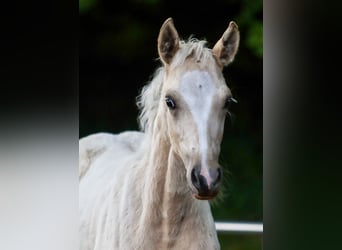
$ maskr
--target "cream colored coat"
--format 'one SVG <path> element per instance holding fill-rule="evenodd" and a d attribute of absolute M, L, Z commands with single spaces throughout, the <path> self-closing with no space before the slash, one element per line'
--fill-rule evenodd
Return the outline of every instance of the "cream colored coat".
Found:
<path fill-rule="evenodd" d="M 203 165 L 209 168 L 217 161 L 223 132 L 225 112 L 221 110 L 227 96 L 231 95 L 222 75 L 222 68 L 233 60 L 239 43 L 239 34 L 236 24 L 231 22 L 227 30 L 212 50 L 204 47 L 205 42 L 194 40 L 187 42 L 179 41 L 172 19 L 168 19 L 161 28 L 158 41 L 158 50 L 164 66 L 157 70 L 152 82 L 144 88 L 137 104 L 141 108 L 140 123 L 143 132 L 130 131 L 115 135 L 104 133 L 93 134 L 81 139 L 79 143 L 80 171 L 79 197 L 80 219 L 80 250 L 160 250 L 164 249 L 185 250 L 215 250 L 220 249 L 213 219 L 208 201 L 194 199 L 194 188 L 191 184 L 190 172 L 196 160 L 206 161 Z M 183 112 L 176 115 L 165 106 L 164 98 L 169 92 L 177 96 L 179 106 L 184 105 L 177 112 Z M 184 78 L 188 81 L 199 79 L 201 86 L 194 93 L 188 93 L 188 87 L 184 88 Z M 197 104 L 208 104 L 204 115 L 196 110 Z M 202 90 L 202 85 L 206 90 L 210 90 L 210 98 Z M 207 79 L 203 80 L 204 75 Z"/>

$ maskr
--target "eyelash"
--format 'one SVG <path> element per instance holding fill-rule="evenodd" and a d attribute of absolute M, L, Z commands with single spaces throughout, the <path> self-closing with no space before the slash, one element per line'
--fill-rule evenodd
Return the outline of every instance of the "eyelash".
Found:
<path fill-rule="evenodd" d="M 237 103 L 237 100 L 236 100 L 232 97 L 231 96 L 227 98 L 224 106 L 224 109 L 229 109 L 232 103 Z"/>

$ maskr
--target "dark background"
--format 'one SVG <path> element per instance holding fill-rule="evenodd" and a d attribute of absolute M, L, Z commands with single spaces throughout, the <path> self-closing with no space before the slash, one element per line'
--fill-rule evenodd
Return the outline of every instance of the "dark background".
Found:
<path fill-rule="evenodd" d="M 234 62 L 224 70 L 226 81 L 238 103 L 231 108 L 232 119 L 227 121 L 222 145 L 221 162 L 225 168 L 226 187 L 223 200 L 212 207 L 215 220 L 262 222 L 262 175 L 263 101 L 262 20 L 262 1 L 211 1 L 205 5 L 197 1 L 168 1 L 154 0 L 136 1 L 80 0 L 80 39 L 79 62 L 79 137 L 99 132 L 117 133 L 126 130 L 138 130 L 137 117 L 138 111 L 134 100 L 159 64 L 157 50 L 157 38 L 161 25 L 168 17 L 172 17 L 181 38 L 186 39 L 191 35 L 199 39 L 207 39 L 209 48 L 213 46 L 222 35 L 232 19 L 238 24 L 241 38 L 239 51 Z M 261 249 L 261 235 L 220 235 L 222 249 Z"/>

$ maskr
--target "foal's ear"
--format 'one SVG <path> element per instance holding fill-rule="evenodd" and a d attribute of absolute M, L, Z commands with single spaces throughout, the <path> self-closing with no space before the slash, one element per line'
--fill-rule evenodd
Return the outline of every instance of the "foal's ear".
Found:
<path fill-rule="evenodd" d="M 179 37 L 177 31 L 174 26 L 172 18 L 168 18 L 163 24 L 160 30 L 160 32 L 158 38 L 158 52 L 160 57 L 164 64 L 170 64 L 172 60 L 173 57 L 179 48 Z"/>
<path fill-rule="evenodd" d="M 238 50 L 239 44 L 240 36 L 237 24 L 235 22 L 231 21 L 227 29 L 224 33 L 220 40 L 217 42 L 212 50 L 213 54 L 218 58 L 220 63 L 222 66 L 226 66 L 230 64 L 233 61 L 236 54 Z"/>

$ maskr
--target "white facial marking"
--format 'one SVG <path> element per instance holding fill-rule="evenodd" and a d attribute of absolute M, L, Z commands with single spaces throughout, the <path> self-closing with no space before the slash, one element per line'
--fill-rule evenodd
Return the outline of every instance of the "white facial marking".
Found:
<path fill-rule="evenodd" d="M 194 120 L 197 126 L 199 136 L 199 140 L 201 153 L 201 175 L 205 176 L 208 181 L 208 185 L 210 185 L 212 180 L 209 174 L 209 170 L 207 164 L 207 160 L 208 142 L 207 137 L 208 125 L 208 121 L 212 103 L 215 91 L 215 87 L 212 79 L 208 72 L 195 70 L 186 73 L 182 76 L 179 89 L 181 94 L 188 106 L 190 110 Z"/>

